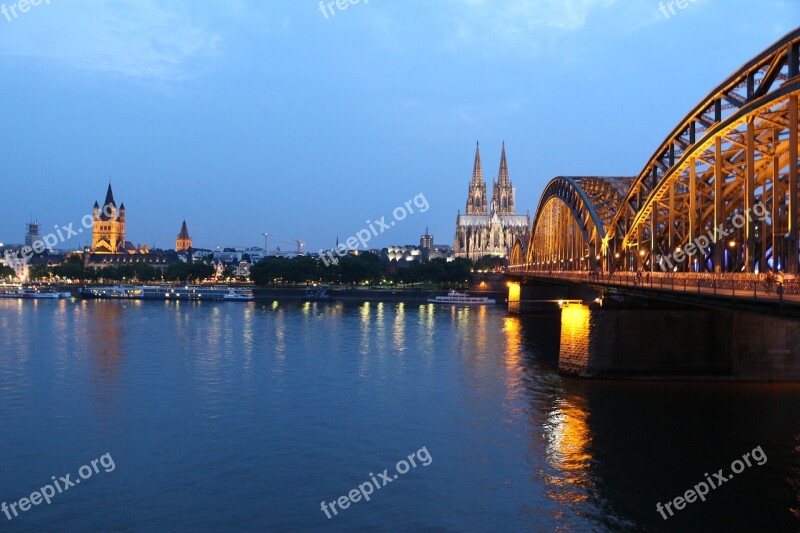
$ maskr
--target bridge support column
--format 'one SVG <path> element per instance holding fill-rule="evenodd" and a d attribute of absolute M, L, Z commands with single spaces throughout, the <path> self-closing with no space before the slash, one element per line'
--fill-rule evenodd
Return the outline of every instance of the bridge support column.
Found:
<path fill-rule="evenodd" d="M 798 128 L 798 94 L 790 96 L 789 105 L 789 178 L 788 235 L 788 258 L 786 268 L 787 272 L 798 273 L 798 238 L 800 238 L 798 234 Z"/>
<path fill-rule="evenodd" d="M 714 227 L 719 228 L 725 224 L 725 218 L 723 196 L 723 185 L 724 179 L 723 175 L 722 146 L 722 138 L 718 136 L 715 139 L 714 191 Z M 725 247 L 726 244 L 719 235 L 719 239 L 714 245 L 714 252 L 713 256 L 714 268 L 714 272 L 718 273 L 723 272 Z"/>
<path fill-rule="evenodd" d="M 689 193 L 689 237 L 687 242 L 693 243 L 697 235 L 697 190 L 696 183 L 697 179 L 696 162 L 696 158 L 692 158 L 690 162 Z M 704 264 L 702 270 L 706 269 Z M 684 269 L 679 267 L 679 271 Z M 669 251 L 674 252 L 674 249 Z"/>
<path fill-rule="evenodd" d="M 755 125 L 753 117 L 749 117 L 747 123 L 746 156 L 746 169 L 745 184 L 744 207 L 746 213 L 752 213 L 752 209 L 755 203 Z M 744 227 L 745 265 L 746 272 L 751 273 L 755 272 L 755 245 L 754 222 L 748 217 Z"/>

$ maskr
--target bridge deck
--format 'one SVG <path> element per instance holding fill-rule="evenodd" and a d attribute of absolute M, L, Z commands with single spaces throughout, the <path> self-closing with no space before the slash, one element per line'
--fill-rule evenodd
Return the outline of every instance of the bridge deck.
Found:
<path fill-rule="evenodd" d="M 794 314 L 800 311 L 800 278 L 787 278 L 783 285 L 783 295 L 779 296 L 776 283 L 766 275 L 750 274 L 664 273 L 644 273 L 640 276 L 633 272 L 618 272 L 611 274 L 580 272 L 557 272 L 527 271 L 519 269 L 509 269 L 509 276 L 546 281 L 565 281 L 597 288 L 601 290 L 654 298 L 696 303 L 712 306 L 756 306 L 760 308 L 777 312 L 782 310 Z"/>

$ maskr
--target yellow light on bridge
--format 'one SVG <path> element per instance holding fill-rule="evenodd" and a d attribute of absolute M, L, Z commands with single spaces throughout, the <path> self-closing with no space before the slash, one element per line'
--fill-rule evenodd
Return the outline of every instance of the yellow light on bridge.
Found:
<path fill-rule="evenodd" d="M 509 291 L 509 302 L 519 302 L 521 295 L 521 287 L 519 283 L 514 283 L 510 282 L 508 283 Z"/>

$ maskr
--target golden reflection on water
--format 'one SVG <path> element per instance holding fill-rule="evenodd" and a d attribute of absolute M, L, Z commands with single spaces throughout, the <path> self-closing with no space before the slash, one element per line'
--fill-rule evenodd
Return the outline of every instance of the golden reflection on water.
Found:
<path fill-rule="evenodd" d="M 254 349 L 254 333 L 253 329 L 254 323 L 254 311 L 253 304 L 248 304 L 243 310 L 243 317 L 242 334 L 244 354 L 244 369 L 248 371 L 252 369 L 252 357 Z"/>
<path fill-rule="evenodd" d="M 435 315 L 436 309 L 434 304 L 420 304 L 418 315 L 418 332 L 416 336 L 415 342 L 417 350 L 429 350 L 432 346 L 434 336 L 435 322 Z"/>
<path fill-rule="evenodd" d="M 591 498 L 595 482 L 592 476 L 591 463 L 592 430 L 589 425 L 587 399 L 577 394 L 568 394 L 557 384 L 554 389 L 542 380 L 541 367 L 527 363 L 525 359 L 526 349 L 523 341 L 525 324 L 519 316 L 511 315 L 503 318 L 504 350 L 504 360 L 507 372 L 507 386 L 510 395 L 514 391 L 525 396 L 523 382 L 526 373 L 536 381 L 536 395 L 541 401 L 533 400 L 532 411 L 541 424 L 544 440 L 544 458 L 546 466 L 537 468 L 537 474 L 545 483 L 545 494 L 560 506 L 581 504 Z M 571 305 L 562 309 L 561 337 L 563 345 L 565 336 L 579 341 L 587 335 L 589 309 L 585 306 Z M 557 514 L 556 518 L 565 518 L 563 508 Z M 537 438 L 533 445 L 535 450 L 541 450 Z M 538 413 L 544 413 L 540 419 Z"/>
<path fill-rule="evenodd" d="M 385 310 L 385 306 L 384 302 L 378 302 L 376 305 L 376 311 L 375 334 L 377 345 L 381 347 L 385 347 L 386 335 L 386 331 L 384 318 Z"/>
<path fill-rule="evenodd" d="M 591 434 L 587 421 L 588 414 L 583 404 L 583 398 L 558 398 L 554 403 L 553 410 L 549 412 L 544 428 L 547 441 L 546 452 L 549 465 L 558 471 L 556 474 L 546 474 L 545 479 L 549 486 L 547 492 L 550 498 L 559 503 L 580 503 L 588 498 L 592 482 L 589 469 L 591 457 L 589 450 L 591 443 Z"/>
<path fill-rule="evenodd" d="M 274 368 L 282 374 L 286 361 L 286 336 L 285 315 L 283 309 L 276 311 L 274 316 L 275 328 L 275 342 L 273 349 L 275 356 L 275 360 L 276 364 Z"/>
<path fill-rule="evenodd" d="M 361 336 L 360 341 L 360 354 L 362 357 L 362 361 L 369 357 L 372 337 L 371 332 L 372 317 L 371 316 L 371 302 L 364 302 L 359 310 L 360 320 L 359 319 Z"/>
<path fill-rule="evenodd" d="M 503 332 L 505 336 L 505 362 L 507 369 L 517 371 L 521 370 L 520 362 L 522 357 L 521 323 L 519 317 L 515 316 L 507 316 L 503 322 Z M 519 376 L 519 371 L 514 373 Z"/>
<path fill-rule="evenodd" d="M 401 302 L 395 306 L 395 314 L 392 337 L 393 337 L 393 346 L 395 351 L 401 354 L 405 352 L 406 348 L 405 329 L 405 303 Z"/>

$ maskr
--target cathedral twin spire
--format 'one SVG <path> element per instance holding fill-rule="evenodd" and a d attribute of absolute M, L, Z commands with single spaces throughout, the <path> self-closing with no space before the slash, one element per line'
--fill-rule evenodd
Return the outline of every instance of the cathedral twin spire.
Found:
<path fill-rule="evenodd" d="M 487 215 L 488 211 L 487 202 L 487 196 L 486 185 L 483 176 L 480 156 L 479 141 L 476 145 L 476 150 L 473 170 L 473 174 L 469 189 L 466 211 L 466 215 Z"/>
<path fill-rule="evenodd" d="M 472 180 L 470 184 L 467 205 L 467 215 L 515 215 L 514 198 L 514 189 L 509 178 L 504 141 L 501 153 L 500 167 L 497 180 L 493 182 L 491 214 L 488 210 L 486 185 L 483 176 L 480 156 L 479 143 L 476 144 L 476 149 Z"/>

